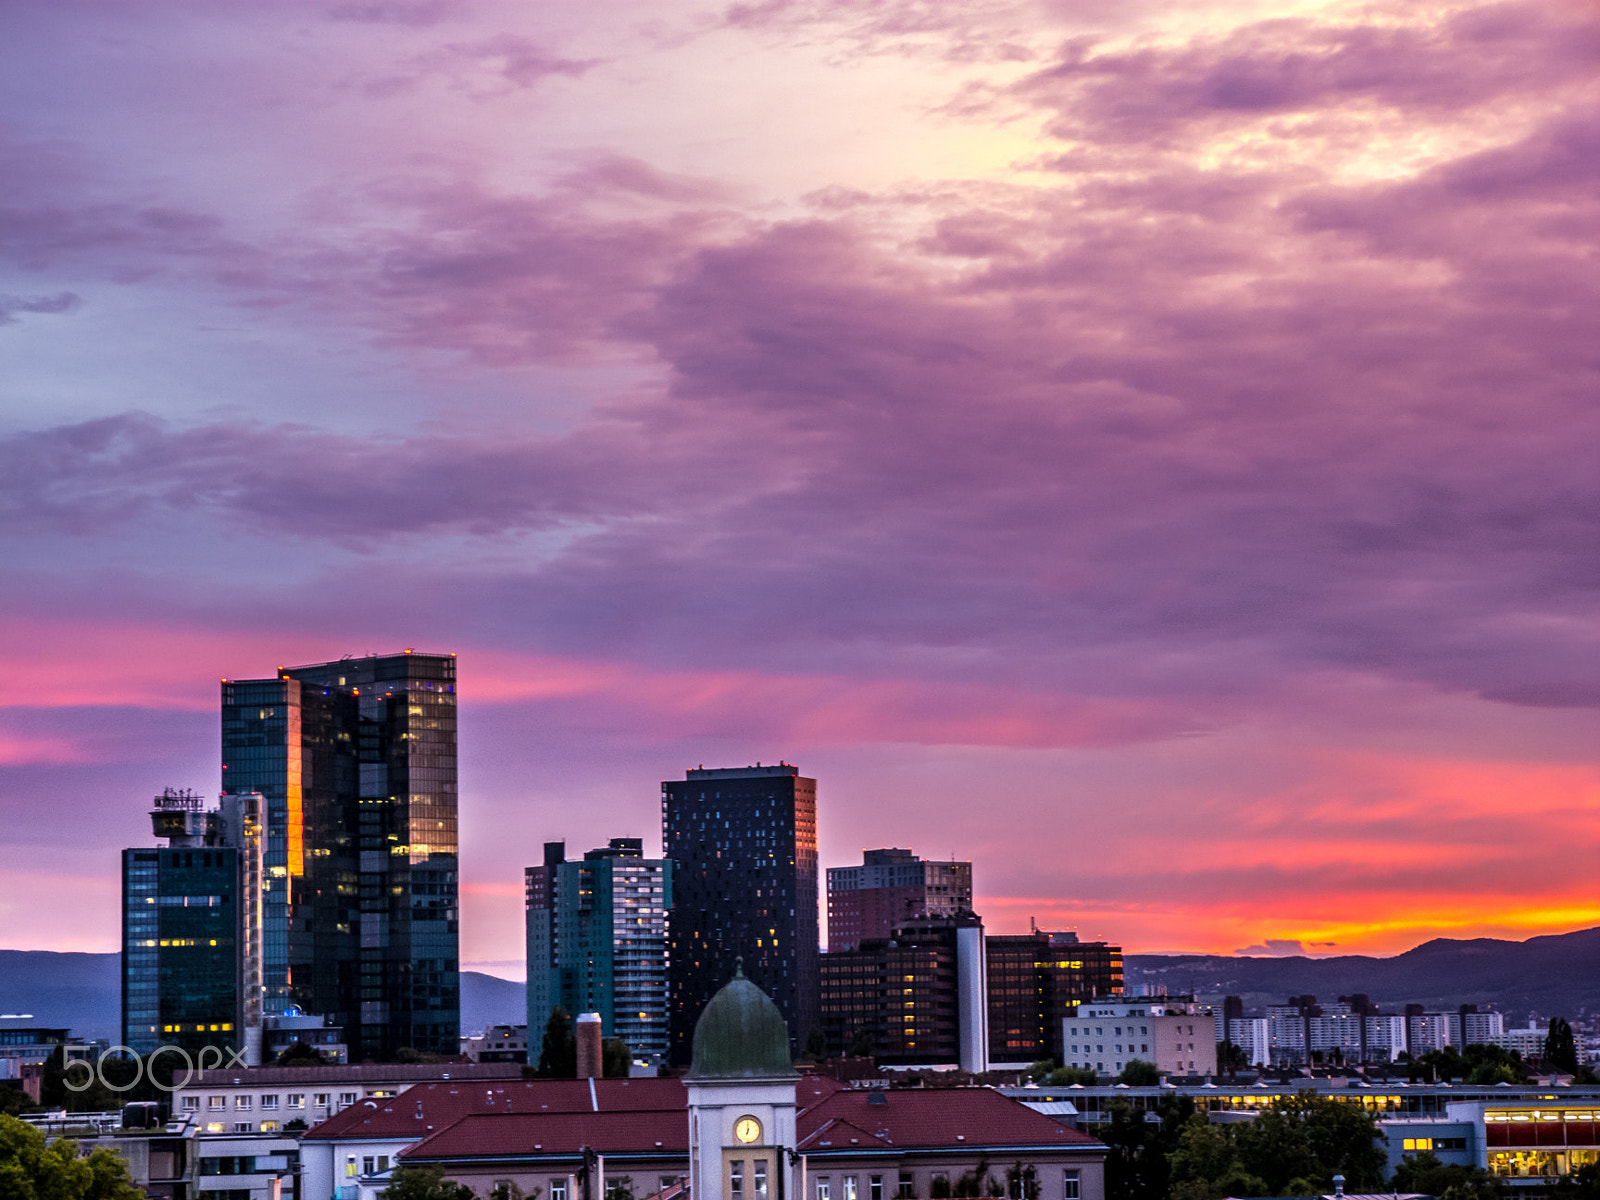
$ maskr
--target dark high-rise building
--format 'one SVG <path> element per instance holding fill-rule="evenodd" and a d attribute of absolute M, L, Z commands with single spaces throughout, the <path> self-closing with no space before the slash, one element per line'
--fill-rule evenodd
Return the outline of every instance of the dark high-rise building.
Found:
<path fill-rule="evenodd" d="M 220 808 L 206 812 L 197 794 L 169 789 L 155 799 L 151 815 L 154 834 L 169 841 L 166 847 L 123 850 L 122 1043 L 144 1055 L 165 1044 L 196 1054 L 207 1046 L 219 1051 L 214 1066 L 233 1061 L 232 1049 L 249 1062 L 258 1061 L 261 1041 L 259 886 L 261 845 L 258 795 L 224 796 Z"/>
<path fill-rule="evenodd" d="M 779 766 L 689 770 L 685 780 L 662 783 L 664 854 L 673 864 L 674 904 L 669 918 L 670 1052 L 673 1062 L 688 1062 L 694 1026 L 704 1005 L 727 981 L 736 958 L 742 958 L 744 975 L 771 997 L 785 1017 L 793 1044 L 801 1047 L 818 1022 L 818 878 L 814 780 L 800 776 L 797 766 Z"/>
<path fill-rule="evenodd" d="M 1123 992 L 1122 948 L 1102 942 L 1081 943 L 1075 933 L 1035 931 L 1024 935 L 990 935 L 986 940 L 989 1004 L 990 1061 L 995 1064 L 1030 1063 L 1047 1058 L 1062 1060 L 1062 1022 L 1080 1002 Z"/>
<path fill-rule="evenodd" d="M 223 787 L 226 792 L 258 791 L 266 798 L 263 983 L 268 1014 L 294 1007 L 328 1017 L 345 1031 L 352 1061 L 382 1060 L 403 1048 L 454 1054 L 459 1044 L 458 882 L 455 657 L 407 652 L 280 669 L 275 678 L 222 682 Z"/>
<path fill-rule="evenodd" d="M 867 939 L 889 938 L 894 929 L 921 918 L 947 918 L 972 909 L 972 875 L 970 861 L 926 861 L 915 856 L 909 849 L 887 848 L 865 851 L 862 865 L 827 869 L 828 944 L 830 951 L 853 949 Z"/>
<path fill-rule="evenodd" d="M 594 1012 L 600 1015 L 605 1037 L 623 1039 L 634 1056 L 662 1061 L 668 1049 L 666 919 L 673 897 L 671 861 L 643 857 L 642 839 L 614 838 L 607 847 L 588 851 L 580 861 L 564 861 L 564 842 L 546 843 L 543 865 L 526 869 L 528 912 L 528 1024 L 530 1040 L 538 1040 L 555 1005 L 569 1013 Z"/>

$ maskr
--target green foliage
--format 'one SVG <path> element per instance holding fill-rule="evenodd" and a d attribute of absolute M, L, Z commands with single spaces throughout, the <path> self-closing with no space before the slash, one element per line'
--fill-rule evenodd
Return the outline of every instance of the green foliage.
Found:
<path fill-rule="evenodd" d="M 823 1032 L 819 1027 L 813 1026 L 808 1033 L 805 1044 L 803 1058 L 809 1061 L 819 1061 L 827 1057 L 827 1047 L 826 1038 Z"/>
<path fill-rule="evenodd" d="M 606 1078 L 628 1078 L 633 1062 L 631 1051 L 626 1042 L 620 1038 L 604 1039 L 602 1046 L 602 1076 Z"/>
<path fill-rule="evenodd" d="M 392 1183 L 380 1194 L 381 1200 L 476 1200 L 475 1194 L 469 1186 L 444 1179 L 444 1169 L 442 1164 L 424 1168 L 402 1167 L 395 1172 Z"/>
<path fill-rule="evenodd" d="M 875 1053 L 877 1041 L 875 1033 L 867 1027 L 860 1027 L 853 1032 L 846 1051 L 847 1057 L 870 1057 Z"/>
<path fill-rule="evenodd" d="M 407 1046 L 398 1048 L 395 1052 L 392 1061 L 405 1064 L 436 1064 L 443 1061 L 440 1056 L 431 1052 L 423 1051 Z"/>
<path fill-rule="evenodd" d="M 538 1075 L 547 1078 L 575 1078 L 577 1073 L 576 1049 L 575 1038 L 570 1017 L 560 1006 L 554 1006 L 545 1028 L 541 1055 L 538 1066 Z"/>
<path fill-rule="evenodd" d="M 125 1158 L 102 1147 L 79 1159 L 75 1142 L 61 1137 L 47 1144 L 42 1132 L 10 1115 L 0 1115 L 0 1195 L 9 1200 L 143 1200 L 144 1192 L 133 1184 Z"/>
<path fill-rule="evenodd" d="M 1171 1189 L 1170 1159 L 1177 1149 L 1181 1133 L 1194 1111 L 1193 1101 L 1185 1097 L 1167 1096 L 1162 1098 L 1157 1108 L 1148 1112 L 1136 1110 L 1125 1100 L 1114 1101 L 1109 1109 L 1110 1121 L 1098 1126 L 1103 1139 L 1111 1149 L 1106 1162 L 1106 1193 L 1109 1200 L 1165 1200 Z"/>
<path fill-rule="evenodd" d="M 1038 1200 L 1041 1191 L 1035 1166 L 1018 1161 L 1006 1169 L 1006 1187 L 1005 1194 L 1013 1200 Z"/>
<path fill-rule="evenodd" d="M 1134 1086 L 1154 1086 L 1160 1082 L 1160 1072 L 1155 1064 L 1139 1059 L 1132 1059 L 1127 1062 L 1118 1078 L 1118 1082 Z"/>
<path fill-rule="evenodd" d="M 1499 1082 L 1520 1083 L 1527 1079 L 1527 1070 L 1518 1055 L 1501 1047 L 1485 1044 L 1473 1044 L 1458 1052 L 1453 1046 L 1429 1052 L 1415 1059 L 1408 1067 L 1408 1078 L 1413 1082 L 1459 1079 L 1478 1085 L 1492 1085 Z"/>
<path fill-rule="evenodd" d="M 14 1115 L 33 1107 L 31 1097 L 19 1086 L 0 1085 L 0 1113 Z"/>
<path fill-rule="evenodd" d="M 606 1181 L 604 1200 L 634 1200 L 633 1182 L 630 1176 L 611 1177 L 607 1176 Z"/>
<path fill-rule="evenodd" d="M 1574 1035 L 1569 1022 L 1560 1016 L 1551 1019 L 1544 1044 L 1542 1057 L 1546 1064 L 1570 1074 L 1578 1070 L 1578 1058 Z"/>
<path fill-rule="evenodd" d="M 1346 1192 L 1374 1191 L 1383 1185 L 1387 1157 L 1377 1143 L 1374 1118 L 1358 1106 L 1304 1092 L 1294 1097 L 1281 1099 L 1250 1122 L 1212 1126 L 1201 1113 L 1185 1122 L 1170 1157 L 1171 1195 L 1179 1200 L 1213 1200 L 1226 1195 L 1289 1195 L 1331 1191 L 1333 1175 L 1344 1174 Z"/>
<path fill-rule="evenodd" d="M 1029 1066 L 1027 1073 L 1028 1077 L 1034 1082 L 1044 1082 L 1050 1075 L 1055 1068 L 1055 1063 L 1053 1059 L 1047 1058 L 1036 1061 Z"/>
<path fill-rule="evenodd" d="M 988 1157 L 980 1157 L 974 1168 L 957 1177 L 953 1185 L 954 1196 L 966 1200 L 983 1196 L 1001 1194 L 996 1190 L 1002 1186 L 988 1173 L 989 1165 Z"/>
<path fill-rule="evenodd" d="M 1497 1191 L 1493 1179 L 1481 1168 L 1454 1164 L 1444 1165 L 1432 1152 L 1420 1152 L 1406 1157 L 1397 1168 L 1391 1186 L 1393 1191 L 1421 1193 L 1439 1197 L 1450 1196 L 1452 1200 L 1496 1200 Z"/>
<path fill-rule="evenodd" d="M 1097 1082 L 1096 1073 L 1090 1068 L 1067 1066 L 1052 1071 L 1048 1078 L 1049 1085 L 1053 1087 L 1069 1087 L 1075 1084 L 1090 1086 Z"/>
<path fill-rule="evenodd" d="M 323 1065 L 324 1061 L 322 1056 L 315 1048 L 301 1041 L 296 1041 L 284 1049 L 276 1058 L 276 1065 L 285 1066 Z M 396 1061 L 408 1061 L 398 1056 L 405 1053 L 404 1048 L 396 1055 Z"/>
<path fill-rule="evenodd" d="M 943 1174 L 938 1174 L 933 1177 L 930 1183 L 929 1192 L 930 1200 L 951 1200 L 953 1192 L 948 1176 Z"/>
<path fill-rule="evenodd" d="M 1243 1048 L 1228 1040 L 1217 1043 L 1217 1060 L 1220 1069 L 1231 1072 L 1249 1065 L 1248 1054 Z"/>

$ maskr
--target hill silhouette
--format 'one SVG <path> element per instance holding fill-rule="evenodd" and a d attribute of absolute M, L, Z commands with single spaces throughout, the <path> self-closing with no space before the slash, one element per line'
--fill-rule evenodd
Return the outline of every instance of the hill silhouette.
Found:
<path fill-rule="evenodd" d="M 1314 994 L 1321 1000 L 1334 1001 L 1341 995 L 1364 993 L 1386 1011 L 1397 1011 L 1406 1003 L 1420 1003 L 1435 1011 L 1470 1003 L 1500 1011 L 1518 1025 L 1530 1014 L 1573 1017 L 1600 1011 L 1600 927 L 1558 935 L 1539 936 L 1520 942 L 1492 939 L 1433 939 L 1397 956 L 1255 957 L 1208 955 L 1130 955 L 1125 958 L 1126 983 L 1165 984 L 1172 993 L 1193 991 L 1205 998 L 1239 994 L 1248 1007 L 1281 1002 L 1290 995 Z"/>

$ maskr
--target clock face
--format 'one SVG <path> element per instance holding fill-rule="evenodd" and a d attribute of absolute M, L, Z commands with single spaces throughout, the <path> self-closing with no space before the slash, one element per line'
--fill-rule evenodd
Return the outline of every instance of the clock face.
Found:
<path fill-rule="evenodd" d="M 744 1144 L 754 1143 L 760 1139 L 762 1130 L 760 1122 L 752 1116 L 745 1116 L 737 1120 L 734 1127 L 734 1135 L 737 1141 Z"/>

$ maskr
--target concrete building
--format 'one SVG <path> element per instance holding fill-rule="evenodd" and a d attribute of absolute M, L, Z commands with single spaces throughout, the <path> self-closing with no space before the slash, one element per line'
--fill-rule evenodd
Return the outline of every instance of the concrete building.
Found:
<path fill-rule="evenodd" d="M 894 930 L 919 919 L 952 917 L 972 909 L 972 863 L 963 861 L 929 861 L 916 857 L 909 849 L 887 848 L 864 851 L 862 865 L 830 868 L 826 871 L 828 949 L 832 952 L 853 950 L 867 939 L 890 939 Z"/>
<path fill-rule="evenodd" d="M 987 971 L 982 920 L 969 912 L 955 916 L 913 920 L 893 930 L 893 937 L 865 939 L 852 950 L 830 950 L 821 957 L 821 1025 L 830 1055 L 870 1054 L 879 1064 L 897 1066 L 957 1066 L 973 1072 L 987 1070 Z"/>
<path fill-rule="evenodd" d="M 644 858 L 641 838 L 613 838 L 607 847 L 591 850 L 580 861 L 565 861 L 565 843 L 545 843 L 544 863 L 525 871 L 528 971 L 528 1026 L 537 1045 L 554 1006 L 572 1014 L 598 1012 L 607 1036 L 623 1039 L 635 1057 L 660 1064 L 668 1049 L 668 990 L 667 915 L 673 903 L 673 865 L 670 860 Z"/>
<path fill-rule="evenodd" d="M 1217 1071 L 1215 1022 L 1209 1015 L 1198 1012 L 1192 997 L 1169 997 L 1132 1000 L 1098 1000 L 1079 1005 L 1062 1021 L 1063 1065 L 1090 1069 L 1102 1074 L 1116 1075 L 1133 1059 L 1154 1064 L 1163 1074 L 1176 1076 L 1211 1075 Z"/>

